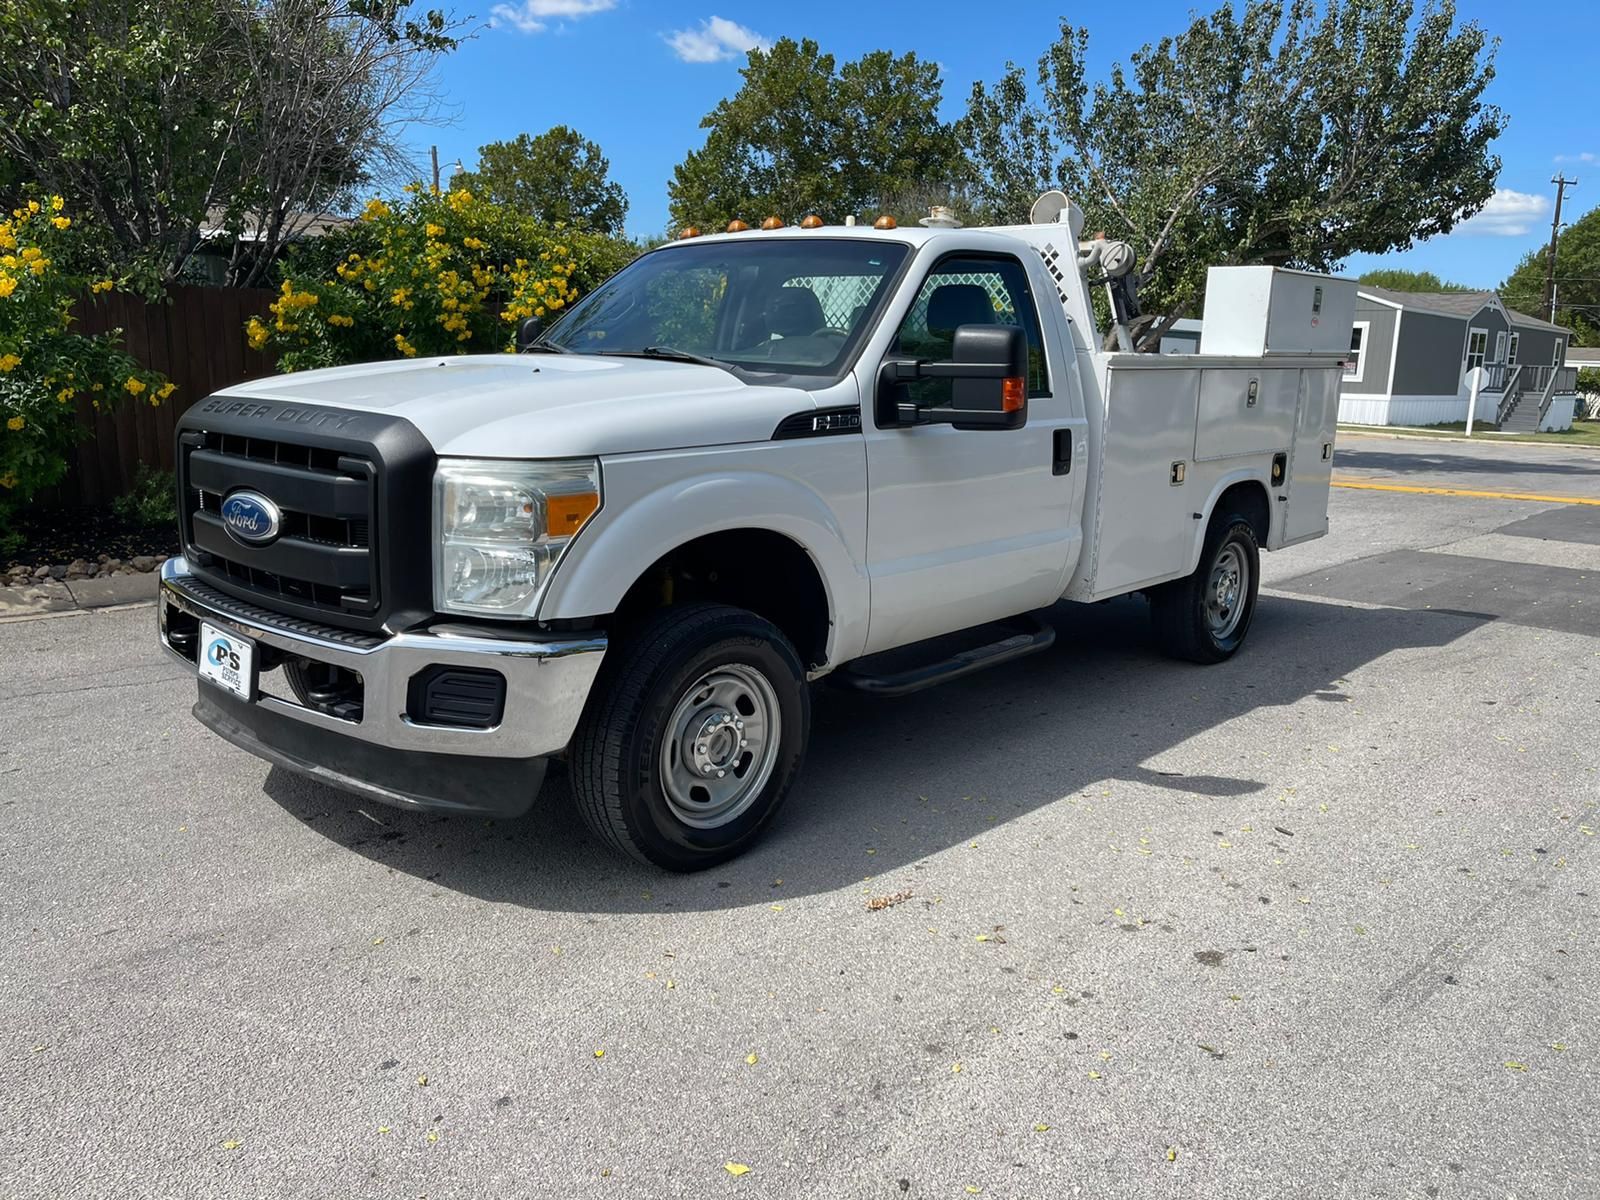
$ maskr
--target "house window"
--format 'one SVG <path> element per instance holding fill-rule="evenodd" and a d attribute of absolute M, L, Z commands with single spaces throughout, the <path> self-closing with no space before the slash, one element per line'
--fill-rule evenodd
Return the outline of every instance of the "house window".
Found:
<path fill-rule="evenodd" d="M 1363 376 L 1364 350 L 1370 325 L 1370 322 L 1356 322 L 1352 329 L 1350 349 L 1345 361 L 1343 378 L 1347 380 L 1360 381 Z"/>
<path fill-rule="evenodd" d="M 1562 364 L 1563 352 L 1563 339 L 1557 338 L 1554 343 L 1553 350 L 1552 367 L 1560 367 Z"/>
<path fill-rule="evenodd" d="M 1508 366 L 1515 366 L 1518 360 L 1520 340 L 1520 334 L 1516 333 L 1512 333 L 1510 337 L 1507 361 Z"/>
<path fill-rule="evenodd" d="M 1483 366 L 1485 360 L 1487 343 L 1487 330 L 1474 328 L 1469 330 L 1464 372 Z"/>
<path fill-rule="evenodd" d="M 1507 332 L 1498 330 L 1496 334 L 1495 351 L 1494 357 L 1492 361 L 1498 363 L 1506 362 L 1507 342 Z"/>

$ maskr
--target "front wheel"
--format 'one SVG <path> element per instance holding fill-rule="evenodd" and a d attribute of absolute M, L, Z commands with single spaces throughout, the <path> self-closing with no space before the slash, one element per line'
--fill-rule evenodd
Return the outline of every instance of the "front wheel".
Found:
<path fill-rule="evenodd" d="M 570 749 L 572 787 L 587 825 L 609 845 L 643 862 L 680 872 L 702 869 L 737 855 L 755 841 L 778 809 L 800 767 L 809 733 L 809 694 L 798 655 L 779 629 L 752 613 L 723 605 L 696 604 L 662 610 L 613 646 Z"/>
<path fill-rule="evenodd" d="M 1236 514 L 1219 514 L 1210 527 L 1197 569 L 1190 576 L 1160 587 L 1151 598 L 1152 619 L 1157 642 L 1167 655 L 1205 665 L 1225 661 L 1242 646 L 1252 618 L 1259 586 L 1259 549 L 1254 529 L 1248 520 Z"/>

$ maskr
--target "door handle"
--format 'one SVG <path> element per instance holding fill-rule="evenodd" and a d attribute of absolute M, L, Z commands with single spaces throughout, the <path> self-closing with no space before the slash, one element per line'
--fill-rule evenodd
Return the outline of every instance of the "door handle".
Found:
<path fill-rule="evenodd" d="M 1053 444 L 1053 474 L 1059 476 L 1070 472 L 1073 455 L 1073 445 L 1072 430 L 1068 428 L 1059 428 L 1054 431 Z"/>

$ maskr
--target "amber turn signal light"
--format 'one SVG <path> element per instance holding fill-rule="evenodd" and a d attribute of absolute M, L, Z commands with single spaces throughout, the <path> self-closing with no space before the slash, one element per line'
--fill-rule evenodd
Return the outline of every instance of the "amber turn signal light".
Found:
<path fill-rule="evenodd" d="M 600 496 L 593 492 L 549 494 L 546 499 L 546 513 L 547 535 L 551 537 L 567 537 L 578 531 L 600 506 Z"/>
<path fill-rule="evenodd" d="M 1022 377 L 1005 377 L 1002 382 L 1002 411 L 1009 413 L 1022 410 L 1025 404 L 1026 392 L 1026 380 Z"/>

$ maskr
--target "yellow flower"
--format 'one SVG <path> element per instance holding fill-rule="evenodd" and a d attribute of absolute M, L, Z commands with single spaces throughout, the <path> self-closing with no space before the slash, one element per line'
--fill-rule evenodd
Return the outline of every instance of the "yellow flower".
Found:
<path fill-rule="evenodd" d="M 53 195 L 50 200 L 50 206 L 53 211 L 58 213 L 62 211 L 64 207 L 64 199 L 59 195 Z"/>
<path fill-rule="evenodd" d="M 41 210 L 39 203 L 35 200 L 30 200 L 27 207 L 29 212 L 35 214 L 39 213 Z"/>
<path fill-rule="evenodd" d="M 436 238 L 442 236 L 445 231 L 444 227 L 434 223 L 430 222 L 425 225 L 425 234 L 430 238 Z"/>
<path fill-rule="evenodd" d="M 39 248 L 32 246 L 24 248 L 21 252 L 21 258 L 26 262 L 32 262 L 37 260 L 42 257 L 42 252 Z"/>
<path fill-rule="evenodd" d="M 59 230 L 64 230 L 70 227 L 71 223 L 71 218 L 64 216 L 57 216 L 52 219 L 52 224 Z"/>
<path fill-rule="evenodd" d="M 416 348 L 407 340 L 403 334 L 399 333 L 394 335 L 394 342 L 398 350 L 404 355 L 408 357 L 416 356 L 417 352 Z"/>
<path fill-rule="evenodd" d="M 175 383 L 169 381 L 161 386 L 155 393 L 156 401 L 165 400 L 171 396 L 176 387 Z"/>
<path fill-rule="evenodd" d="M 251 317 L 247 323 L 246 329 L 247 337 L 247 343 L 251 349 L 260 350 L 264 348 L 269 335 L 267 327 L 256 317 Z"/>
<path fill-rule="evenodd" d="M 91 292 L 97 294 L 104 292 L 109 292 L 114 286 L 114 281 L 110 279 L 104 279 L 91 283 Z"/>
<path fill-rule="evenodd" d="M 8 473 L 0 478 L 0 488 L 10 489 L 15 486 L 17 479 L 15 475 Z"/>
<path fill-rule="evenodd" d="M 468 249 L 473 250 L 484 250 L 485 244 L 482 240 L 475 237 L 468 237 L 463 239 L 463 246 Z"/>
<path fill-rule="evenodd" d="M 17 284 L 17 280 L 10 275 L 0 274 L 0 299 L 7 298 L 15 291 Z"/>
<path fill-rule="evenodd" d="M 6 428 L 14 433 L 22 430 L 26 423 L 24 418 L 19 415 L 9 419 L 6 424 Z"/>
<path fill-rule="evenodd" d="M 11 353 L 0 355 L 0 373 L 9 373 L 21 363 L 20 357 Z"/>
<path fill-rule="evenodd" d="M 124 383 L 124 389 L 130 394 L 134 396 L 138 396 L 146 390 L 146 385 L 136 377 L 130 376 Z"/>
<path fill-rule="evenodd" d="M 36 258 L 29 263 L 29 268 L 35 276 L 42 276 L 50 264 L 49 258 Z"/>
<path fill-rule="evenodd" d="M 373 198 L 366 206 L 362 215 L 362 220 L 375 220 L 390 215 L 391 211 L 388 205 L 379 198 Z"/>
<path fill-rule="evenodd" d="M 328 324 L 339 327 L 352 327 L 354 323 L 354 318 L 340 314 L 331 314 L 328 318 Z"/>
<path fill-rule="evenodd" d="M 58 403 L 65 404 L 72 398 L 73 392 L 70 387 L 61 389 L 57 394 Z"/>

